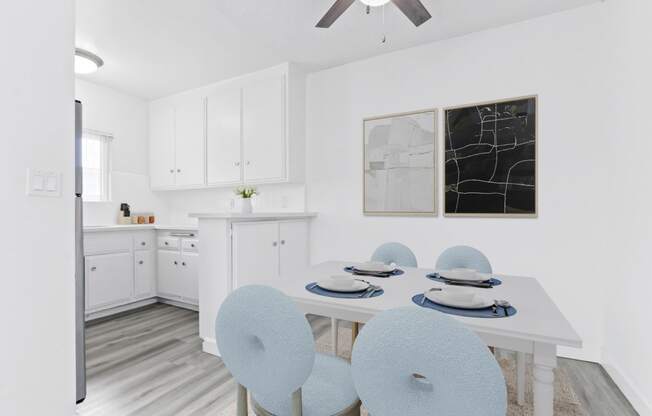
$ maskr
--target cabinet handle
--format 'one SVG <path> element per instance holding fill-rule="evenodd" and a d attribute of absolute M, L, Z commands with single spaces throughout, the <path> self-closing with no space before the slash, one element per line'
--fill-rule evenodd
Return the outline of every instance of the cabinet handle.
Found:
<path fill-rule="evenodd" d="M 271 244 L 275 247 L 278 245 L 278 241 L 277 243 L 276 241 Z"/>
<path fill-rule="evenodd" d="M 165 241 L 164 243 L 167 247 L 169 244 L 169 242 Z"/>
<path fill-rule="evenodd" d="M 281 240 L 281 244 L 284 245 L 285 245 L 285 240 Z"/>
<path fill-rule="evenodd" d="M 142 243 L 141 241 L 141 246 L 145 246 L 146 244 L 147 243 L 143 241 Z"/>
<path fill-rule="evenodd" d="M 186 266 L 186 263 L 184 262 L 182 262 L 182 266 Z"/>
<path fill-rule="evenodd" d="M 94 266 L 90 268 L 91 271 L 95 271 L 98 269 L 96 268 L 98 267 Z"/>
<path fill-rule="evenodd" d="M 177 169 L 177 172 L 179 173 L 182 171 L 179 169 Z"/>
<path fill-rule="evenodd" d="M 234 164 L 236 167 L 240 166 L 240 162 L 234 162 Z"/>
<path fill-rule="evenodd" d="M 248 159 L 246 162 L 247 167 L 248 166 L 250 165 L 250 161 Z"/>
<path fill-rule="evenodd" d="M 140 265 L 144 264 L 144 262 L 145 261 L 141 260 L 139 262 Z"/>
<path fill-rule="evenodd" d="M 192 246 L 190 247 L 195 248 L 195 244 L 194 243 L 190 245 Z"/>
<path fill-rule="evenodd" d="M 174 261 L 174 265 L 178 265 L 178 262 L 176 261 Z"/>
<path fill-rule="evenodd" d="M 170 173 L 174 173 L 174 169 L 170 169 Z"/>

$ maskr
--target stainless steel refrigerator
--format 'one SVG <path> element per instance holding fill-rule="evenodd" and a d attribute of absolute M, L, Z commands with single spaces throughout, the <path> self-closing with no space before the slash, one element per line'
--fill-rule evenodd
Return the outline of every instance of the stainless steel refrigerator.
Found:
<path fill-rule="evenodd" d="M 85 341 L 85 280 L 84 275 L 85 271 L 83 241 L 83 232 L 82 165 L 82 105 L 80 101 L 76 101 L 75 104 L 75 253 L 76 257 L 75 268 L 75 287 L 76 339 L 76 395 L 77 403 L 82 402 L 86 396 L 86 364 Z"/>

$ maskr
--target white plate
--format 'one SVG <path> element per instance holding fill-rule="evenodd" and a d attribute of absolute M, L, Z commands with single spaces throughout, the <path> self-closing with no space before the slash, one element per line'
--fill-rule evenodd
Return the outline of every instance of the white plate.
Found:
<path fill-rule="evenodd" d="M 318 282 L 317 283 L 318 286 L 326 290 L 337 292 L 348 293 L 353 292 L 357 292 L 365 290 L 369 287 L 369 284 L 361 281 L 355 280 L 353 286 L 349 287 L 342 287 L 341 285 L 337 285 L 332 279 L 325 279 Z"/>
<path fill-rule="evenodd" d="M 391 272 L 397 269 L 393 265 L 388 265 L 381 263 L 377 263 L 370 262 L 352 266 L 352 267 L 360 271 L 369 272 Z"/>
<path fill-rule="evenodd" d="M 465 309 L 484 309 L 492 306 L 495 302 L 476 294 L 472 302 L 470 302 L 453 299 L 446 295 L 446 287 L 441 291 L 429 291 L 424 294 L 428 300 L 441 305 L 446 306 Z"/>
<path fill-rule="evenodd" d="M 449 270 L 436 271 L 440 276 L 448 280 L 464 282 L 464 281 L 475 282 L 485 282 L 491 279 L 493 275 L 486 273 L 481 273 L 477 272 L 470 274 L 465 275 L 453 272 L 454 271 Z"/>

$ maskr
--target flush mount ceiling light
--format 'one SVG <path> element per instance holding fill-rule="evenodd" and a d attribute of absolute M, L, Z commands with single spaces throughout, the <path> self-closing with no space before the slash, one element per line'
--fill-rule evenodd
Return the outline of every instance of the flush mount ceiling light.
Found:
<path fill-rule="evenodd" d="M 428 20 L 432 17 L 420 0 L 391 0 L 412 22 L 415 26 L 419 26 Z M 356 0 L 337 0 L 323 17 L 316 25 L 319 28 L 329 28 Z M 360 0 L 360 2 L 367 6 L 367 11 L 369 14 L 369 7 L 376 7 L 386 5 L 390 0 Z"/>
<path fill-rule="evenodd" d="M 75 48 L 75 58 L 74 69 L 76 74 L 88 74 L 96 72 L 104 63 L 102 59 L 98 56 L 93 53 L 86 50 L 79 48 Z"/>
<path fill-rule="evenodd" d="M 388 3 L 391 0 L 360 0 L 362 3 L 368 6 L 373 7 L 377 7 L 382 6 Z"/>

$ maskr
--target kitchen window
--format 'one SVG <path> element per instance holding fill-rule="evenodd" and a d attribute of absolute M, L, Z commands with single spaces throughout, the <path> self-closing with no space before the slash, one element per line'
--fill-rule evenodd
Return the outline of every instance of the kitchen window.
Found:
<path fill-rule="evenodd" d="M 113 138 L 111 134 L 84 129 L 82 136 L 82 160 L 83 182 L 83 195 L 84 201 L 95 202 L 101 202 L 110 201 L 110 145 Z"/>

